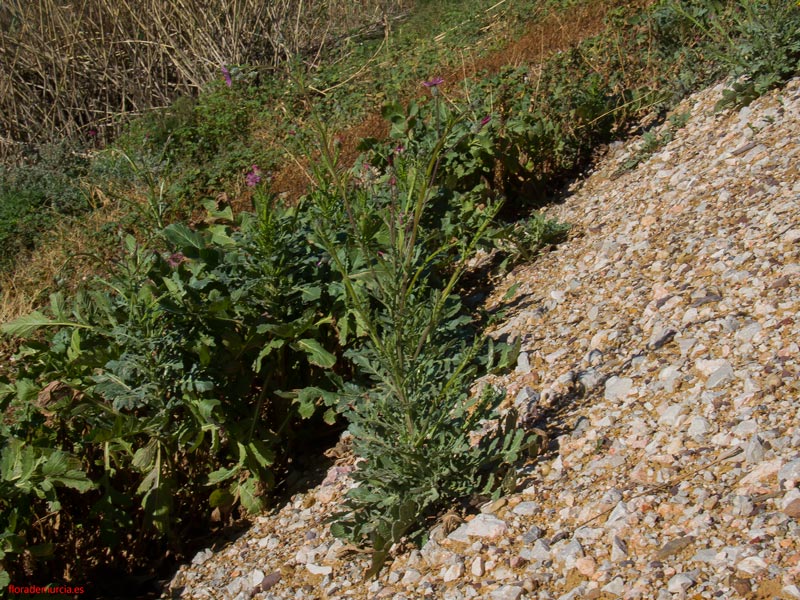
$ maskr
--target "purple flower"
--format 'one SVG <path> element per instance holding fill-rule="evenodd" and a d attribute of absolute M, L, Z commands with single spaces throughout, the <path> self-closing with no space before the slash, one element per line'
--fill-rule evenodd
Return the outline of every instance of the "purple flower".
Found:
<path fill-rule="evenodd" d="M 258 166 L 254 164 L 251 168 L 251 171 L 246 174 L 246 185 L 249 187 L 254 187 L 259 184 L 262 180 L 261 171 Z"/>
<path fill-rule="evenodd" d="M 401 144 L 399 144 L 399 145 L 395 147 L 394 151 L 396 154 L 400 154 L 404 152 L 405 151 L 405 147 Z"/>
<path fill-rule="evenodd" d="M 488 115 L 484 117 L 480 122 L 481 127 L 485 126 L 487 124 L 491 121 L 491 115 Z"/>
<path fill-rule="evenodd" d="M 221 70 L 227 86 L 230 87 L 232 86 L 232 80 L 230 72 L 224 65 L 221 68 Z"/>
<path fill-rule="evenodd" d="M 176 268 L 185 262 L 189 260 L 180 252 L 176 252 L 171 255 L 167 258 L 167 262 L 171 268 Z"/>
<path fill-rule="evenodd" d="M 444 79 L 442 78 L 437 76 L 428 81 L 423 82 L 423 86 L 430 88 L 434 88 L 443 83 Z"/>

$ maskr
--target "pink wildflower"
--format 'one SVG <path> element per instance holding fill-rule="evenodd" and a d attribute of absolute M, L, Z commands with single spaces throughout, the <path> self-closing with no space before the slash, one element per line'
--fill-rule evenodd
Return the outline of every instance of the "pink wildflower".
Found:
<path fill-rule="evenodd" d="M 176 252 L 171 255 L 167 258 L 167 262 L 171 268 L 176 268 L 188 260 L 181 252 Z"/>
<path fill-rule="evenodd" d="M 232 80 L 230 72 L 224 65 L 221 68 L 221 70 L 227 86 L 230 87 L 232 86 Z"/>
<path fill-rule="evenodd" d="M 247 187 L 254 187 L 259 184 L 262 180 L 261 171 L 258 166 L 254 164 L 251 168 L 251 171 L 247 173 L 246 178 L 245 176 Z"/>

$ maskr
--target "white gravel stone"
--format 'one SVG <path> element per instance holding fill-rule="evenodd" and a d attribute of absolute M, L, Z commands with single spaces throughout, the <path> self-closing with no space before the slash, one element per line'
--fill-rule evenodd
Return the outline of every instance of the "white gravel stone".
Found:
<path fill-rule="evenodd" d="M 531 501 L 525 501 L 520 503 L 512 509 L 512 512 L 517 515 L 528 516 L 532 516 L 537 514 L 541 511 L 541 507 L 538 503 Z"/>
<path fill-rule="evenodd" d="M 717 560 L 717 556 L 718 552 L 713 549 L 706 548 L 704 549 L 700 549 L 692 556 L 691 561 L 694 562 L 711 563 Z"/>
<path fill-rule="evenodd" d="M 672 593 L 682 593 L 695 583 L 692 578 L 682 573 L 679 573 L 670 578 L 667 587 L 668 591 Z"/>
<path fill-rule="evenodd" d="M 757 322 L 753 322 L 738 330 L 735 335 L 737 341 L 744 343 L 750 343 L 753 339 L 763 328 L 761 324 Z"/>
<path fill-rule="evenodd" d="M 781 510 L 788 516 L 795 519 L 800 518 L 800 489 L 796 488 L 791 488 L 782 498 L 780 504 Z"/>
<path fill-rule="evenodd" d="M 548 543 L 540 539 L 536 540 L 532 549 L 531 555 L 533 559 L 539 561 L 543 561 L 550 560 L 552 556 L 550 547 Z"/>
<path fill-rule="evenodd" d="M 314 575 L 330 575 L 333 570 L 331 566 L 325 566 L 317 565 L 313 563 L 307 563 L 305 566 L 308 571 Z"/>
<path fill-rule="evenodd" d="M 462 543 L 470 543 L 471 540 L 468 531 L 469 531 L 469 527 L 467 523 L 464 523 L 451 532 L 447 537 L 448 540 L 454 541 Z"/>
<path fill-rule="evenodd" d="M 794 598 L 800 600 L 800 587 L 794 584 L 785 585 L 782 589 L 782 592 L 790 598 Z"/>
<path fill-rule="evenodd" d="M 466 532 L 469 536 L 492 539 L 499 537 L 507 531 L 508 527 L 506 523 L 502 520 L 493 515 L 487 514 L 478 514 L 468 523 Z"/>
<path fill-rule="evenodd" d="M 765 452 L 758 435 L 752 435 L 745 447 L 745 460 L 751 464 L 757 464 L 764 460 Z"/>
<path fill-rule="evenodd" d="M 531 372 L 531 368 L 527 351 L 518 353 L 517 361 L 516 372 L 522 374 L 527 374 Z"/>
<path fill-rule="evenodd" d="M 523 587 L 511 585 L 505 585 L 490 593 L 491 600 L 518 600 L 524 591 Z"/>
<path fill-rule="evenodd" d="M 706 377 L 710 377 L 713 373 L 723 369 L 731 369 L 731 366 L 728 360 L 722 359 L 715 359 L 711 360 L 705 359 L 698 359 L 695 363 L 695 367 L 700 373 Z"/>
<path fill-rule="evenodd" d="M 553 547 L 552 553 L 555 560 L 563 565 L 565 573 L 575 567 L 575 564 L 578 558 L 584 556 L 584 550 L 580 543 L 576 540 L 572 540 L 572 541 L 560 544 Z"/>
<path fill-rule="evenodd" d="M 683 418 L 686 412 L 686 406 L 682 403 L 677 403 L 665 407 L 659 418 L 658 423 L 661 425 L 668 425 L 676 429 L 686 420 Z"/>
<path fill-rule="evenodd" d="M 202 565 L 212 557 L 213 553 L 211 549 L 207 548 L 196 554 L 192 560 L 192 564 L 198 566 Z"/>
<path fill-rule="evenodd" d="M 418 583 L 422 576 L 420 572 L 415 569 L 408 569 L 403 575 L 401 580 L 402 584 L 407 586 L 414 585 Z"/>
<path fill-rule="evenodd" d="M 626 589 L 625 581 L 622 577 L 618 576 L 614 578 L 601 588 L 603 592 L 617 596 L 622 596 Z"/>
<path fill-rule="evenodd" d="M 454 553 L 441 547 L 436 541 L 430 539 L 422 548 L 420 551 L 421 556 L 430 566 L 435 567 L 446 563 L 450 563 L 455 555 Z"/>
<path fill-rule="evenodd" d="M 708 434 L 713 432 L 713 426 L 709 420 L 703 417 L 696 416 L 691 419 L 689 427 L 687 431 L 687 435 L 696 441 L 702 441 Z"/>
<path fill-rule="evenodd" d="M 476 556 L 472 562 L 470 570 L 472 574 L 476 577 L 482 577 L 485 572 L 485 562 L 481 556 Z"/>
<path fill-rule="evenodd" d="M 756 575 L 766 569 L 768 565 L 764 559 L 758 556 L 752 556 L 743 559 L 736 564 L 737 570 L 748 575 Z"/>
<path fill-rule="evenodd" d="M 606 526 L 613 528 L 621 527 L 625 522 L 629 514 L 629 510 L 624 502 L 619 501 L 609 515 L 606 521 Z"/>
<path fill-rule="evenodd" d="M 612 539 L 611 550 L 610 557 L 613 562 L 618 562 L 627 559 L 628 553 L 627 543 L 622 539 L 615 535 L 614 535 Z"/>
<path fill-rule="evenodd" d="M 731 365 L 725 361 L 727 363 L 717 369 L 708 377 L 705 388 L 712 389 L 725 385 L 734 379 L 734 373 Z"/>
<path fill-rule="evenodd" d="M 628 396 L 632 388 L 633 380 L 629 378 L 621 378 L 614 375 L 605 382 L 605 391 L 604 396 L 606 400 L 616 400 L 623 399 Z"/>
<path fill-rule="evenodd" d="M 462 562 L 458 562 L 448 567 L 444 574 L 443 579 L 444 582 L 451 582 L 456 580 L 460 578 L 464 573 L 464 565 Z"/>
<path fill-rule="evenodd" d="M 749 493 L 773 485 L 776 478 L 780 482 L 779 472 L 783 463 L 782 459 L 778 458 L 771 460 L 766 460 L 757 465 L 746 475 L 740 481 L 737 490 L 740 493 Z"/>
<path fill-rule="evenodd" d="M 754 513 L 755 507 L 751 498 L 746 495 L 735 495 L 732 501 L 733 511 L 734 515 L 747 517 Z"/>
<path fill-rule="evenodd" d="M 800 458 L 789 462 L 782 466 L 778 472 L 778 480 L 780 485 L 786 489 L 791 487 L 800 486 Z"/>

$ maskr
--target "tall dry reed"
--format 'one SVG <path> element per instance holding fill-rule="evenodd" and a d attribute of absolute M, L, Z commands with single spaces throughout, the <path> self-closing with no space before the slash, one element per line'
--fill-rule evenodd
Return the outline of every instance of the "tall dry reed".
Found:
<path fill-rule="evenodd" d="M 12 0 L 0 4 L 0 139 L 0 158 L 23 145 L 48 141 L 58 137 L 113 135 L 123 117 L 166 105 L 180 95 L 190 94 L 220 74 L 222 66 L 246 64 L 270 70 L 280 69 L 290 58 L 314 51 L 352 31 L 386 21 L 387 17 L 405 9 L 412 0 Z"/>

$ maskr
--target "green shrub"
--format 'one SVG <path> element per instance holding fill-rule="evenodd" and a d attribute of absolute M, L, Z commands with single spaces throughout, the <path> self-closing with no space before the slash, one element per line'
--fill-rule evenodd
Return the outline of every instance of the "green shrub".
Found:
<path fill-rule="evenodd" d="M 0 425 L 0 523 L 4 524 L 4 528 L 0 533 L 0 589 L 4 589 L 10 582 L 10 576 L 3 566 L 8 558 L 24 551 L 35 557 L 46 557 L 53 554 L 55 546 L 51 541 L 40 538 L 32 544 L 28 530 L 34 521 L 46 521 L 48 514 L 55 514 L 61 510 L 58 488 L 71 488 L 80 492 L 85 492 L 93 488 L 94 484 L 87 478 L 79 460 L 66 452 L 28 443 L 18 438 L 9 436 L 5 426 Z"/>
<path fill-rule="evenodd" d="M 689 52 L 696 65 L 711 63 L 715 65 L 712 74 L 726 73 L 735 80 L 725 94 L 719 106 L 740 105 L 746 104 L 800 72 L 800 5 L 784 0 L 740 0 L 724 3 L 711 0 L 670 0 L 662 4 L 653 12 L 661 47 L 666 50 L 680 47 Z"/>
<path fill-rule="evenodd" d="M 140 247 L 130 235 L 125 240 L 126 253 L 110 279 L 97 281 L 70 302 L 54 294 L 47 313 L 37 312 L 3 326 L 4 332 L 29 338 L 22 348 L 14 384 L 4 386 L 3 402 L 15 415 L 8 436 L 46 440 L 46 447 L 72 455 L 97 488 L 91 495 L 92 513 L 80 523 L 110 546 L 120 543 L 131 526 L 141 528 L 140 542 L 160 535 L 173 536 L 192 523 L 189 515 L 208 514 L 213 507 L 229 511 L 237 502 L 250 512 L 260 510 L 293 445 L 299 420 L 311 418 L 326 382 L 325 374 L 336 362 L 337 339 L 331 325 L 336 299 L 328 297 L 324 275 L 304 243 L 310 233 L 296 210 L 275 208 L 264 195 L 260 215 L 247 217 L 234 229 L 230 210 L 213 212 L 214 224 L 204 231 L 194 231 L 179 223 L 163 230 L 164 252 Z M 58 403 L 45 408 L 38 402 L 55 386 L 70 391 Z M 7 531 L 30 526 L 6 511 L 0 514 L 0 522 Z M 56 331 L 48 337 L 31 335 L 45 329 Z M 302 390 L 314 384 L 311 394 Z"/>
<path fill-rule="evenodd" d="M 13 266 L 16 257 L 20 252 L 33 250 L 41 234 L 51 228 L 60 218 L 78 215 L 87 211 L 90 207 L 87 197 L 79 184 L 87 169 L 87 160 L 74 148 L 65 143 L 43 146 L 38 153 L 16 167 L 0 166 L 0 245 L 5 250 L 0 258 L 0 270 Z"/>

